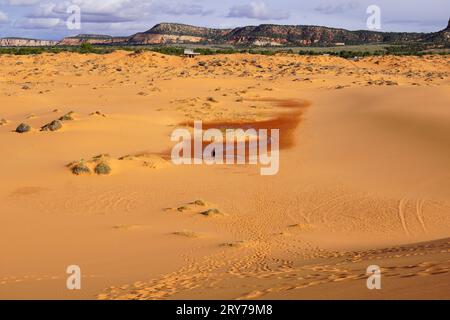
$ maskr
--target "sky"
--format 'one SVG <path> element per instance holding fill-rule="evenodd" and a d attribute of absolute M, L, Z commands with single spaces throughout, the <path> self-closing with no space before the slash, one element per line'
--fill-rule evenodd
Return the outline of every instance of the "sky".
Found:
<path fill-rule="evenodd" d="M 104 34 L 118 36 L 125 36 L 144 31 L 161 22 L 172 22 L 219 28 L 231 28 L 240 26 L 266 24 L 315 25 L 343 28 L 351 30 L 367 29 L 367 20 L 369 16 L 367 9 L 371 4 L 380 7 L 381 31 L 433 32 L 446 28 L 450 15 L 450 0 L 274 0 L 94 0 L 0 0 L 0 37 L 21 37 L 45 39 L 60 39 L 67 36 L 85 33 Z M 74 6 L 80 10 L 81 28 L 72 30 L 67 27 L 67 20 L 74 11 L 66 12 Z"/>

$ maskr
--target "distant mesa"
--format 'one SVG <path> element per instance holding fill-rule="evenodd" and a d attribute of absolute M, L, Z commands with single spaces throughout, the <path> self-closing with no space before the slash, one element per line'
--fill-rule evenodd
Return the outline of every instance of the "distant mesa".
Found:
<path fill-rule="evenodd" d="M 168 44 L 221 44 L 251 46 L 316 46 L 353 45 L 383 43 L 392 44 L 419 43 L 430 43 L 442 46 L 450 46 L 450 19 L 447 27 L 441 31 L 430 33 L 384 32 L 362 30 L 352 31 L 344 29 L 321 26 L 299 25 L 286 25 L 264 24 L 257 26 L 247 26 L 230 29 L 220 29 L 201 27 L 176 23 L 161 23 L 146 31 L 129 36 L 117 37 L 107 35 L 83 34 L 64 38 L 60 42 L 55 41 L 17 38 L 8 38 L 0 39 L 0 46 L 46 46 L 53 45 L 74 46 L 86 43 L 101 45 L 144 45 L 151 44 L 155 45 Z"/>
<path fill-rule="evenodd" d="M 0 46 L 3 47 L 15 47 L 13 46 L 28 47 L 49 46 L 53 46 L 58 44 L 59 42 L 60 41 L 44 40 L 33 39 L 25 38 L 13 37 L 10 37 L 6 38 L 0 38 Z"/>
<path fill-rule="evenodd" d="M 133 35 L 129 38 L 128 42 L 132 44 L 159 44 L 182 43 L 203 43 L 207 42 L 212 43 L 227 43 L 227 36 L 233 29 L 217 29 L 201 27 L 175 23 L 161 23 L 156 25 L 152 28 L 144 32 Z"/>
<path fill-rule="evenodd" d="M 450 44 L 450 18 L 449 20 L 446 29 L 440 31 L 435 33 L 429 34 L 425 37 L 425 42 L 428 42 L 442 45 L 449 46 Z"/>
<path fill-rule="evenodd" d="M 65 38 L 58 43 L 58 45 L 75 46 L 83 44 L 81 43 L 100 44 L 106 45 L 126 43 L 129 37 L 116 37 L 105 35 L 83 34 Z"/>
<path fill-rule="evenodd" d="M 432 41 L 447 29 L 436 33 L 377 32 L 364 30 L 354 31 L 343 29 L 320 26 L 294 25 L 284 25 L 264 24 L 257 26 L 248 26 L 231 29 L 218 29 L 199 27 L 184 24 L 166 23 L 160 23 L 147 31 L 136 34 L 128 38 L 127 43 L 134 44 L 174 44 L 185 43 L 242 45 L 263 46 L 303 46 L 320 45 L 324 46 L 341 45 L 350 45 L 376 43 L 396 43 Z M 445 43 L 449 43 L 448 37 Z"/>

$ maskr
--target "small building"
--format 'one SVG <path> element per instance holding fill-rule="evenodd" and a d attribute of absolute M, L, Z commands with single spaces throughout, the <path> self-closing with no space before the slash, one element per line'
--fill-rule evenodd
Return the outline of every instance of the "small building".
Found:
<path fill-rule="evenodd" d="M 193 58 L 198 55 L 200 55 L 200 53 L 193 52 L 195 51 L 192 49 L 185 49 L 184 52 L 184 56 L 191 58 Z"/>

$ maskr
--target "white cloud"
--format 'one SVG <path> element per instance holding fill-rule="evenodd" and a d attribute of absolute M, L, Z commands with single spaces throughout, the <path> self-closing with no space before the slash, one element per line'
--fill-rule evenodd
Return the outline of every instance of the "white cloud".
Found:
<path fill-rule="evenodd" d="M 153 10 L 165 14 L 177 16 L 181 15 L 198 16 L 203 16 L 211 14 L 215 11 L 213 10 L 208 10 L 204 8 L 200 4 L 195 4 L 177 3 L 172 5 L 168 5 L 165 3 L 160 5 L 155 3 Z"/>
<path fill-rule="evenodd" d="M 65 20 L 69 15 L 67 12 L 67 8 L 72 5 L 76 5 L 80 7 L 81 17 L 82 22 L 91 23 L 105 23 L 128 22 L 135 21 L 146 16 L 148 12 L 148 2 L 135 0 L 104 0 L 100 1 L 86 0 L 73 0 L 69 2 L 67 1 L 57 3 L 51 2 L 42 4 L 32 12 L 26 15 L 27 18 L 59 18 Z"/>
<path fill-rule="evenodd" d="M 55 12 L 56 4 L 52 3 L 43 3 L 38 6 L 33 12 L 27 14 L 26 17 L 31 18 L 47 18 L 56 17 L 59 15 Z"/>
<path fill-rule="evenodd" d="M 350 10 L 356 9 L 359 5 L 359 4 L 356 0 L 344 3 L 326 4 L 322 4 L 316 7 L 315 11 L 325 14 L 337 14 L 344 13 Z"/>
<path fill-rule="evenodd" d="M 249 3 L 251 4 L 238 5 L 231 7 L 229 12 L 228 17 L 239 18 L 246 18 L 262 20 L 281 20 L 289 18 L 289 13 L 271 9 L 269 9 L 267 5 L 262 2 L 259 3 L 255 2 Z"/>
<path fill-rule="evenodd" d="M 66 9 L 71 4 L 77 4 L 81 9 L 82 33 L 100 33 L 125 35 L 145 30 L 162 21 L 214 27 L 234 27 L 252 24 L 258 24 L 267 21 L 279 21 L 284 24 L 312 24 L 357 29 L 365 28 L 366 18 L 365 7 L 373 2 L 373 0 L 322 0 L 312 1 L 290 0 L 239 0 L 217 1 L 195 0 L 0 0 L 0 9 L 6 16 L 0 16 L 2 36 L 30 35 L 57 38 L 70 33 L 64 25 L 68 15 Z M 428 32 L 442 29 L 447 25 L 450 0 L 409 0 L 407 5 L 390 0 L 377 0 L 376 4 L 383 8 L 383 31 L 417 31 Z M 46 27 L 46 29 L 27 30 L 19 29 L 16 25 Z M 56 20 L 35 20 L 37 19 L 60 19 L 60 24 L 52 27 Z M 16 18 L 19 22 L 15 23 Z"/>
<path fill-rule="evenodd" d="M 202 16 L 211 14 L 215 11 L 213 10 L 207 10 L 203 8 L 203 6 L 196 4 L 184 4 L 178 3 L 170 6 L 165 4 L 159 5 L 155 5 L 155 9 L 160 12 L 165 14 L 178 16 L 179 15 L 202 15 Z"/>
<path fill-rule="evenodd" d="M 59 18 L 64 20 L 68 17 L 67 10 L 68 6 L 77 4 L 80 8 L 82 23 L 105 23 L 103 24 L 143 21 L 148 20 L 160 14 L 172 16 L 188 15 L 193 16 L 199 15 L 204 16 L 211 14 L 214 10 L 207 10 L 198 4 L 190 4 L 182 3 L 168 4 L 163 2 L 136 0 L 104 0 L 100 1 L 88 0 L 73 0 L 70 2 L 51 2 L 43 3 L 36 7 L 33 12 L 27 14 L 26 18 Z"/>
<path fill-rule="evenodd" d="M 7 15 L 1 11 L 0 12 L 0 24 L 5 23 L 7 23 L 9 20 Z"/>
<path fill-rule="evenodd" d="M 87 0 L 74 0 L 69 3 L 64 3 L 59 6 L 59 8 L 66 8 L 70 5 L 78 5 L 81 9 L 83 13 L 93 15 L 97 14 L 100 15 L 109 15 L 118 14 L 123 10 L 130 11 L 131 8 L 141 7 L 142 2 L 134 0 L 103 0 L 99 1 Z"/>
<path fill-rule="evenodd" d="M 40 0 L 5 0 L 2 2 L 8 4 L 6 5 L 15 6 L 31 6 L 36 4 L 39 3 Z"/>
<path fill-rule="evenodd" d="M 13 26 L 17 28 L 28 29 L 50 29 L 55 27 L 59 25 L 61 21 L 59 18 L 23 18 L 15 21 Z"/>

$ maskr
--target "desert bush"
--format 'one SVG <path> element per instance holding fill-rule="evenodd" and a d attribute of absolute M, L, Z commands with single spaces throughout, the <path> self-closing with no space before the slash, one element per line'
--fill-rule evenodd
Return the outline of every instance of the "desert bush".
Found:
<path fill-rule="evenodd" d="M 74 120 L 73 116 L 72 116 L 74 112 L 72 111 L 64 115 L 57 120 L 62 121 L 69 121 Z"/>
<path fill-rule="evenodd" d="M 61 121 L 57 120 L 55 120 L 45 125 L 41 128 L 41 131 L 56 131 L 62 128 L 62 124 Z"/>
<path fill-rule="evenodd" d="M 212 216 L 221 214 L 221 212 L 217 209 L 211 209 L 201 212 L 202 215 L 207 216 Z"/>
<path fill-rule="evenodd" d="M 95 168 L 94 170 L 96 174 L 101 175 L 106 175 L 110 173 L 111 171 L 111 167 L 105 162 L 100 162 Z"/>
<path fill-rule="evenodd" d="M 207 204 L 202 200 L 196 200 L 191 204 L 194 204 L 198 206 L 204 206 Z"/>
<path fill-rule="evenodd" d="M 91 173 L 91 170 L 82 162 L 80 162 L 72 166 L 72 170 L 71 168 L 72 173 L 76 175 L 89 174 Z"/>
<path fill-rule="evenodd" d="M 92 44 L 88 43 L 85 42 L 80 45 L 79 50 L 80 53 L 94 53 L 95 51 L 95 50 Z"/>
<path fill-rule="evenodd" d="M 25 133 L 30 131 L 31 129 L 30 125 L 23 123 L 21 123 L 16 129 L 15 131 L 18 133 Z"/>

